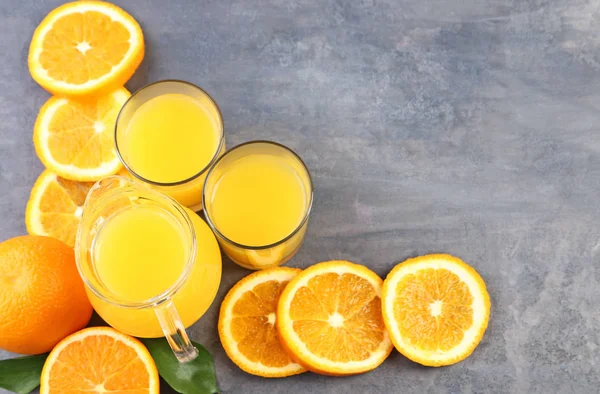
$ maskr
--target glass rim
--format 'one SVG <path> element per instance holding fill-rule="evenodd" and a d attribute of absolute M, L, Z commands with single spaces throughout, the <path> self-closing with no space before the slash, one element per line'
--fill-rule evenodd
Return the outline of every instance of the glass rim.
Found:
<path fill-rule="evenodd" d="M 133 185 L 133 181 L 122 176 L 117 175 L 113 175 L 95 183 L 90 191 L 101 182 L 107 179 L 119 178 L 128 182 L 128 186 L 132 186 L 145 189 L 150 192 L 153 196 L 164 200 L 159 203 L 170 204 L 182 218 L 176 218 L 179 223 L 190 239 L 189 251 L 186 263 L 181 273 L 171 286 L 155 296 L 139 301 L 125 301 L 115 295 L 109 290 L 103 293 L 89 279 L 87 274 L 83 268 L 84 263 L 81 254 L 85 252 L 87 254 L 88 250 L 83 251 L 80 244 L 83 230 L 83 221 L 80 222 L 76 236 L 75 251 L 76 265 L 80 276 L 86 287 L 97 297 L 101 300 L 111 305 L 128 309 L 144 309 L 150 307 L 157 306 L 171 299 L 183 286 L 188 277 L 190 276 L 196 260 L 197 248 L 197 241 L 194 227 L 191 219 L 183 207 L 169 196 L 155 191 L 145 186 L 137 184 Z M 94 265 L 92 259 L 92 252 L 90 246 L 89 255 L 89 264 L 93 269 Z M 111 192 L 107 192 L 107 194 L 101 197 L 112 196 Z M 99 283 L 103 282 L 95 275 Z M 112 191 L 114 193 L 123 191 Z M 102 285 L 104 289 L 107 286 Z"/>
<path fill-rule="evenodd" d="M 282 144 L 268 140 L 253 140 L 238 145 L 230 149 L 218 158 L 208 172 L 203 186 L 202 195 L 202 206 L 205 218 L 211 229 L 220 237 L 226 241 L 239 248 L 250 250 L 263 250 L 275 247 L 285 242 L 298 233 L 307 222 L 312 208 L 314 196 L 314 186 L 311 174 L 302 158 L 290 148 Z M 232 152 L 238 149 L 253 144 L 261 144 L 274 145 L 287 151 L 299 161 L 307 175 L 310 187 L 310 197 L 303 218 L 295 229 L 282 239 L 273 243 L 266 245 L 255 246 L 245 245 L 232 240 L 224 235 L 216 226 L 211 219 L 206 204 L 206 192 L 208 180 L 214 170 L 220 161 Z"/>
<path fill-rule="evenodd" d="M 117 155 L 120 161 L 127 170 L 131 174 L 138 179 L 146 183 L 157 186 L 168 187 L 183 185 L 194 180 L 202 175 L 210 169 L 215 164 L 224 145 L 225 135 L 223 117 L 219 106 L 210 94 L 198 86 L 190 82 L 177 79 L 165 79 L 150 83 L 136 90 L 125 102 L 119 111 L 115 123 L 114 139 Z M 196 174 L 183 180 L 172 182 L 160 182 L 147 179 L 134 171 L 126 161 L 120 151 L 117 137 L 120 120 L 127 105 L 131 103 L 135 96 L 136 96 L 145 90 L 164 83 L 168 83 L 183 84 L 198 90 L 207 97 L 216 109 L 220 126 L 220 134 L 219 143 L 215 152 L 209 163 Z"/>

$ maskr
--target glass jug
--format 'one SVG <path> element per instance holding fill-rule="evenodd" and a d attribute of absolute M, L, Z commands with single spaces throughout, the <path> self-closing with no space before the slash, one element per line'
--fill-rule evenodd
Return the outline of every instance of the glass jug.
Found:
<path fill-rule="evenodd" d="M 206 224 L 195 214 L 179 204 L 173 199 L 124 177 L 112 176 L 99 181 L 90 189 L 84 205 L 82 218 L 77 234 L 75 252 L 78 269 L 86 286 L 86 291 L 95 310 L 108 324 L 129 335 L 140 337 L 156 337 L 165 336 L 178 360 L 183 363 L 192 360 L 198 355 L 184 330 L 198 320 L 209 306 L 217 292 L 221 274 L 221 258 L 217 243 Z M 202 262 L 198 257 L 199 246 L 202 253 Z"/>

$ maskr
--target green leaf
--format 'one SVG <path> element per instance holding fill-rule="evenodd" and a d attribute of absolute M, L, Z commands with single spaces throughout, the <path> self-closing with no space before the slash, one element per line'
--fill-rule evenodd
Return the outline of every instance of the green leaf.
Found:
<path fill-rule="evenodd" d="M 40 384 L 40 378 L 43 366 L 48 355 L 47 353 L 39 355 L 22 357 L 5 360 L 0 360 L 0 387 L 19 394 L 28 394 Z"/>
<path fill-rule="evenodd" d="M 215 370 L 212 355 L 201 345 L 192 341 L 194 346 L 198 349 L 199 355 L 195 360 L 182 364 L 178 362 L 171 350 L 165 338 L 155 339 L 141 339 L 150 352 L 157 366 L 158 371 L 161 377 L 176 391 L 183 394 L 214 394 L 219 392 L 217 387 Z"/>

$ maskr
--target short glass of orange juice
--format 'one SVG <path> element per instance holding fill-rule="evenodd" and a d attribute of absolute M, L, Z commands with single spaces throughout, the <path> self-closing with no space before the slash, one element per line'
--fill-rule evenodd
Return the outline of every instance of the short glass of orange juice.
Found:
<path fill-rule="evenodd" d="M 202 316 L 213 301 L 219 287 L 221 276 L 221 256 L 218 244 L 212 231 L 197 214 L 182 206 L 170 197 L 124 177 L 112 176 L 97 182 L 90 190 L 86 199 L 76 239 L 75 252 L 78 269 L 85 284 L 88 296 L 96 312 L 111 326 L 129 335 L 147 338 L 165 336 L 178 359 L 184 363 L 196 357 L 197 352 L 189 340 L 185 330 Z"/>
<path fill-rule="evenodd" d="M 115 139 L 118 155 L 127 170 L 136 178 L 150 185 L 157 190 L 170 195 L 183 205 L 195 211 L 201 210 L 202 189 L 207 171 L 216 160 L 225 150 L 225 141 L 221 111 L 215 101 L 202 89 L 190 83 L 177 80 L 163 80 L 143 87 L 131 96 L 121 109 L 116 122 Z"/>
<path fill-rule="evenodd" d="M 309 171 L 300 157 L 287 147 L 271 141 L 252 141 L 233 148 L 218 159 L 207 175 L 203 192 L 203 203 L 206 220 L 213 230 L 224 252 L 237 264 L 248 269 L 262 269 L 280 265 L 292 258 L 301 246 L 306 230 L 313 199 L 313 185 Z"/>

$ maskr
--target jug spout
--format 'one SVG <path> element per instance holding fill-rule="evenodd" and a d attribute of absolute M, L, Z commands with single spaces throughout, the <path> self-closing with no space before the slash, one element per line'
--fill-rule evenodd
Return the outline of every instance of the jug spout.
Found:
<path fill-rule="evenodd" d="M 114 175 L 116 176 L 110 176 L 99 181 L 95 183 L 89 191 L 86 198 L 84 205 L 84 211 L 103 197 L 107 192 L 114 191 L 118 189 L 133 185 L 133 181 L 124 177 Z"/>

